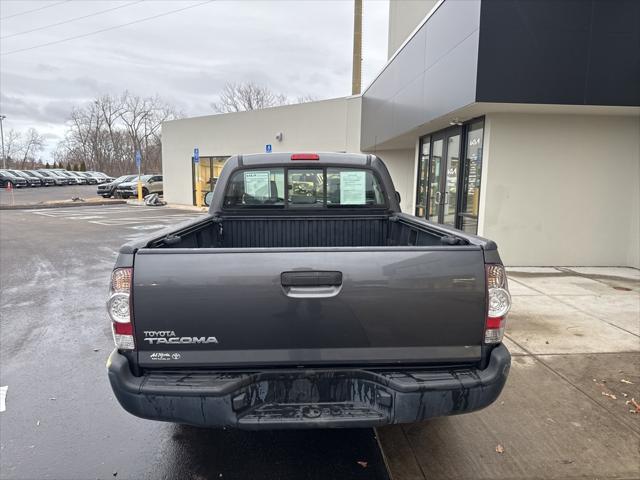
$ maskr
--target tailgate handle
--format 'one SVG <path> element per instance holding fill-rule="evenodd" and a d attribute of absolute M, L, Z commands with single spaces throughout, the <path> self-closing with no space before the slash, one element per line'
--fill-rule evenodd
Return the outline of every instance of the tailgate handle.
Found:
<path fill-rule="evenodd" d="M 310 287 L 333 286 L 342 286 L 342 272 L 336 271 L 296 271 L 294 272 L 281 272 L 281 283 L 283 287 Z"/>

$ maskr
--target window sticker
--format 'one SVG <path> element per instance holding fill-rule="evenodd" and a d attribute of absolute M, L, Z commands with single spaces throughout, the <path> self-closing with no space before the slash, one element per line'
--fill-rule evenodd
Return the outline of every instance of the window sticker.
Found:
<path fill-rule="evenodd" d="M 271 198 L 270 185 L 270 171 L 246 171 L 244 174 L 244 185 L 245 194 L 255 198 Z"/>
<path fill-rule="evenodd" d="M 343 204 L 362 205 L 366 203 L 366 171 L 340 171 L 340 203 Z"/>

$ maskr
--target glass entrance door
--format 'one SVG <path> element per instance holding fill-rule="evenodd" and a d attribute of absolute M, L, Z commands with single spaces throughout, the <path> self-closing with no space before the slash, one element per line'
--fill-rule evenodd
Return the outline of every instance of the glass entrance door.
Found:
<path fill-rule="evenodd" d="M 427 213 L 426 218 L 437 223 L 456 226 L 459 175 L 460 169 L 460 153 L 461 135 L 460 128 L 448 130 L 435 135 L 432 138 L 427 197 Z"/>
<path fill-rule="evenodd" d="M 193 198 L 193 204 L 197 206 L 197 201 L 196 197 L 197 193 L 197 183 L 200 182 L 200 189 L 202 196 L 201 205 L 204 205 L 204 198 L 208 192 L 212 192 L 214 188 L 223 166 L 228 157 L 219 157 L 201 156 L 198 164 L 192 163 L 192 176 Z"/>
<path fill-rule="evenodd" d="M 443 166 L 444 167 L 443 178 L 443 192 L 441 204 L 442 210 L 440 223 L 455 227 L 457 210 L 458 179 L 460 168 L 460 132 L 447 137 L 446 162 Z"/>
<path fill-rule="evenodd" d="M 451 127 L 420 138 L 420 154 L 418 160 L 417 173 L 416 216 L 423 217 L 431 221 L 459 228 L 471 233 L 477 233 L 481 175 L 484 120 L 480 117 L 460 126 Z"/>
<path fill-rule="evenodd" d="M 433 138 L 432 153 L 429 171 L 428 192 L 427 196 L 428 202 L 428 206 L 427 219 L 436 222 L 440 222 L 440 208 L 442 199 L 441 182 L 441 178 L 442 162 L 444 146 L 444 138 Z"/>

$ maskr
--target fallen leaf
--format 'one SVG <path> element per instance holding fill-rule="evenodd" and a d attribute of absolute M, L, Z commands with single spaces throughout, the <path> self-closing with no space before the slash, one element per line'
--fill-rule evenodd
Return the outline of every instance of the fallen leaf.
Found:
<path fill-rule="evenodd" d="M 632 384 L 634 383 L 625 379 L 624 379 L 619 380 L 623 383 L 628 384 Z"/>
<path fill-rule="evenodd" d="M 618 398 L 614 395 L 606 392 L 602 392 L 602 395 L 605 396 L 612 398 L 614 400 L 615 400 Z"/>
<path fill-rule="evenodd" d="M 631 400 L 631 404 L 635 407 L 636 411 L 636 412 L 640 412 L 640 405 L 633 397 Z"/>
<path fill-rule="evenodd" d="M 505 450 L 503 446 L 499 444 L 495 447 L 495 451 L 500 454 L 503 454 Z"/>
<path fill-rule="evenodd" d="M 368 462 L 364 461 L 357 461 L 357 464 L 361 466 L 363 468 L 367 468 L 368 466 Z"/>
<path fill-rule="evenodd" d="M 628 397 L 628 394 L 627 393 L 622 393 L 623 397 L 626 397 L 624 398 Z"/>

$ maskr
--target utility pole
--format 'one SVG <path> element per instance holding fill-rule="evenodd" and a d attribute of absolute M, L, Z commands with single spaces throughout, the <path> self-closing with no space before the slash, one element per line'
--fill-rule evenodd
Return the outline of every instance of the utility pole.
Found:
<path fill-rule="evenodd" d="M 353 63 L 352 86 L 352 95 L 359 95 L 361 92 L 361 79 L 362 57 L 362 0 L 354 0 L 354 29 L 353 52 Z"/>
<path fill-rule="evenodd" d="M 3 124 L 3 120 L 7 117 L 4 115 L 0 115 L 0 135 L 2 147 L 2 157 L 3 169 L 6 169 L 6 161 L 4 143 Z"/>

